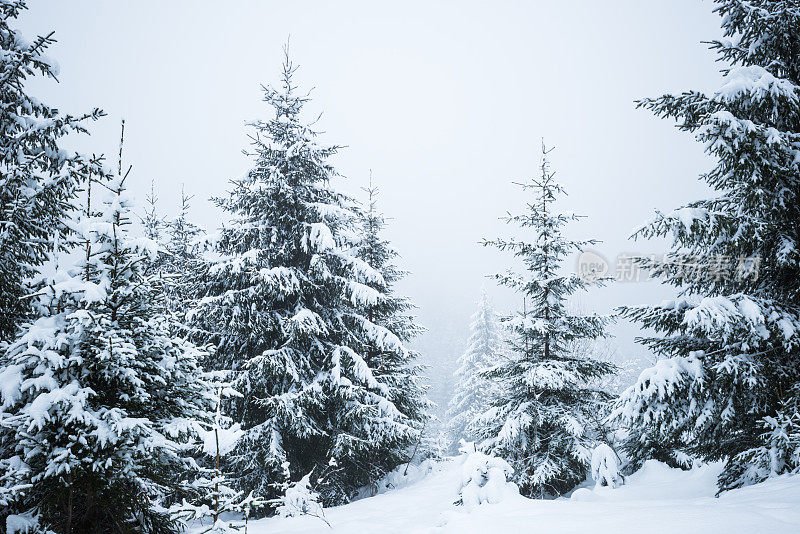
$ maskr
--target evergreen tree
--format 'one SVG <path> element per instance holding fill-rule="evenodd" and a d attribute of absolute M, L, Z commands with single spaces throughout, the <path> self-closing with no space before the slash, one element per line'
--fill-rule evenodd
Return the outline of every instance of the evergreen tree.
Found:
<path fill-rule="evenodd" d="M 62 137 L 73 132 L 86 133 L 85 122 L 103 115 L 98 108 L 82 116 L 64 115 L 27 94 L 25 90 L 26 79 L 36 75 L 56 79 L 57 66 L 44 52 L 54 41 L 51 33 L 29 42 L 9 24 L 27 7 L 23 0 L 9 0 L 0 3 L 0 126 L 0 341 L 13 339 L 19 326 L 30 314 L 30 300 L 23 298 L 30 290 L 27 282 L 47 259 L 54 243 L 64 244 L 69 233 L 67 217 L 79 185 L 93 169 L 98 171 L 98 162 L 68 153 L 58 146 Z"/>
<path fill-rule="evenodd" d="M 201 430 L 199 425 L 209 421 L 214 408 L 214 390 L 199 368 L 198 359 L 204 355 L 194 345 L 171 336 L 170 318 L 159 305 L 159 293 L 144 274 L 145 258 L 151 247 L 130 235 L 131 211 L 121 176 L 108 180 L 98 174 L 87 185 L 87 210 L 75 221 L 76 237 L 84 244 L 73 267 L 58 269 L 37 294 L 37 317 L 23 327 L 21 336 L 4 351 L 0 361 L 0 520 L 4 525 L 11 514 L 14 524 L 38 525 L 43 530 L 61 533 L 84 532 L 174 532 L 177 526 L 166 506 L 180 491 L 191 489 L 178 481 L 179 475 L 193 472 L 196 466 L 185 450 L 190 437 Z M 92 208 L 90 202 L 104 192 L 106 197 L 98 208 Z"/>
<path fill-rule="evenodd" d="M 203 232 L 201 228 L 190 220 L 189 213 L 193 196 L 187 195 L 182 186 L 180 208 L 177 216 L 167 223 L 169 238 L 167 249 L 171 257 L 173 263 L 180 266 L 173 270 L 183 272 L 192 270 L 193 262 L 197 260 L 201 251 L 198 241 Z"/>
<path fill-rule="evenodd" d="M 417 432 L 408 432 L 407 426 L 419 431 L 427 420 L 427 410 L 430 406 L 424 395 L 424 388 L 421 382 L 422 367 L 414 361 L 419 355 L 405 346 L 425 329 L 416 323 L 412 311 L 415 307 L 409 299 L 395 294 L 394 287 L 406 274 L 394 264 L 398 254 L 382 234 L 386 225 L 385 217 L 377 208 L 379 189 L 373 185 L 371 175 L 369 187 L 364 190 L 368 196 L 367 208 L 362 215 L 358 228 L 360 236 L 355 246 L 354 255 L 380 275 L 363 283 L 375 291 L 376 298 L 356 306 L 358 312 L 370 322 L 395 335 L 402 343 L 386 345 L 381 338 L 364 336 L 358 349 L 377 380 L 387 388 L 385 395 L 404 416 L 388 425 L 379 419 L 380 413 L 368 411 L 348 423 L 346 432 L 363 440 L 369 445 L 360 449 L 360 456 L 347 456 L 347 465 L 339 465 L 348 477 L 355 477 L 351 482 L 360 486 L 375 482 L 400 464 L 408 461 L 407 447 L 421 438 Z"/>
<path fill-rule="evenodd" d="M 679 129 L 693 133 L 716 160 L 716 167 L 701 177 L 717 195 L 657 216 L 634 235 L 638 237 L 671 237 L 671 253 L 662 261 L 641 261 L 644 266 L 681 291 L 679 299 L 659 306 L 625 307 L 624 314 L 658 333 L 641 340 L 661 357 L 624 396 L 615 413 L 630 430 L 627 451 L 639 460 L 651 455 L 677 463 L 687 456 L 726 461 L 719 488 L 726 489 L 762 480 L 769 475 L 800 469 L 800 452 L 792 439 L 774 439 L 776 433 L 798 436 L 797 395 L 800 377 L 800 159 L 796 156 L 800 129 L 800 40 L 800 6 L 793 0 L 715 0 L 726 38 L 710 42 L 726 66 L 722 88 L 709 95 L 696 91 L 640 101 L 639 106 L 652 110 L 657 116 L 677 119 Z"/>
<path fill-rule="evenodd" d="M 488 409 L 492 396 L 493 384 L 481 373 L 501 362 L 503 355 L 503 344 L 500 334 L 499 320 L 484 289 L 481 295 L 477 311 L 472 315 L 471 332 L 465 352 L 458 358 L 458 367 L 454 374 L 457 379 L 456 388 L 450 403 L 448 429 L 451 443 L 457 443 L 461 439 L 471 442 L 477 441 L 477 437 L 469 427 L 476 417 Z"/>
<path fill-rule="evenodd" d="M 162 239 L 166 224 L 164 218 L 159 214 L 157 206 L 158 202 L 158 198 L 156 194 L 154 181 L 151 181 L 150 191 L 145 198 L 146 205 L 145 207 L 144 216 L 140 218 L 145 237 L 154 242 L 159 243 Z"/>
<path fill-rule="evenodd" d="M 368 361 L 366 350 L 374 346 L 384 354 L 409 354 L 398 334 L 369 319 L 362 311 L 389 299 L 371 284 L 386 284 L 380 272 L 352 253 L 359 214 L 353 200 L 332 190 L 331 181 L 337 174 L 328 160 L 338 149 L 317 144 L 315 132 L 299 118 L 307 97 L 299 94 L 292 80 L 294 70 L 287 53 L 280 89 L 265 87 L 264 99 L 275 111 L 274 119 L 252 123 L 254 168 L 236 182 L 230 196 L 216 201 L 233 219 L 221 228 L 215 249 L 220 258 L 208 267 L 197 308 L 192 312 L 193 323 L 217 349 L 209 367 L 234 371 L 234 387 L 243 394 L 227 411 L 246 433 L 231 456 L 230 470 L 237 476 L 239 488 L 264 499 L 275 498 L 286 484 L 284 464 L 293 482 L 310 473 L 325 505 L 347 501 L 364 478 L 348 463 L 382 447 L 398 447 L 416 440 L 420 434 L 412 414 L 406 414 L 391 400 L 403 397 Z"/>
<path fill-rule="evenodd" d="M 150 191 L 146 196 L 144 215 L 140 217 L 140 224 L 145 237 L 155 245 L 156 249 L 147 260 L 147 272 L 160 288 L 167 308 L 182 325 L 177 333 L 184 333 L 192 327 L 186 322 L 186 316 L 196 296 L 198 282 L 206 266 L 202 257 L 205 247 L 201 240 L 203 230 L 189 219 L 191 196 L 187 195 L 182 187 L 178 214 L 169 221 L 158 212 L 158 199 L 153 182 Z"/>
<path fill-rule="evenodd" d="M 560 271 L 566 257 L 594 241 L 572 241 L 563 236 L 563 226 L 579 217 L 555 212 L 553 204 L 563 189 L 554 179 L 547 158 L 549 152 L 544 145 L 540 179 L 521 184 L 523 189 L 537 191 L 525 214 L 507 217 L 506 221 L 534 230 L 533 242 L 500 239 L 483 243 L 512 253 L 524 263 L 525 274 L 508 273 L 495 275 L 499 283 L 522 293 L 527 303 L 522 311 L 504 320 L 514 333 L 510 358 L 485 371 L 482 375 L 504 386 L 488 410 L 479 417 L 474 425 L 482 441 L 479 446 L 487 452 L 504 457 L 515 469 L 514 477 L 522 492 L 529 495 L 552 496 L 563 494 L 585 479 L 589 465 L 593 435 L 586 422 L 605 394 L 589 384 L 592 380 L 614 370 L 612 365 L 574 354 L 569 350 L 576 340 L 602 338 L 608 319 L 597 315 L 587 316 L 571 315 L 567 309 L 567 298 L 576 292 L 587 288 L 588 283 L 576 274 L 563 275 Z"/>
<path fill-rule="evenodd" d="M 168 258 L 165 245 L 166 223 L 165 218 L 158 212 L 158 198 L 156 194 L 154 181 L 151 181 L 150 191 L 145 197 L 144 215 L 139 217 L 141 229 L 145 237 L 153 247 L 151 253 L 144 257 L 146 275 L 158 289 L 162 300 L 166 299 L 168 290 L 170 286 L 169 281 L 165 276 L 166 266 Z"/>
<path fill-rule="evenodd" d="M 204 246 L 200 241 L 204 231 L 189 219 L 192 196 L 186 194 L 182 186 L 179 214 L 165 224 L 165 236 L 163 242 L 165 253 L 164 264 L 162 268 L 163 275 L 166 279 L 165 288 L 168 308 L 182 321 L 184 321 L 193 301 L 199 280 L 205 264 L 202 257 Z"/>

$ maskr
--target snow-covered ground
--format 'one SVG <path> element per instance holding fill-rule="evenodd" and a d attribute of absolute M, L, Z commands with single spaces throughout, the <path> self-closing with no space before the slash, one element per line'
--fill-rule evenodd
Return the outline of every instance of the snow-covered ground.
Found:
<path fill-rule="evenodd" d="M 433 464 L 425 464 L 420 468 L 411 468 L 407 477 L 395 476 L 393 487 L 377 495 L 356 501 L 344 506 L 327 509 L 325 515 L 331 526 L 314 517 L 272 518 L 251 522 L 248 534 L 350 533 L 355 534 L 434 533 L 484 534 L 543 533 L 643 534 L 656 533 L 768 533 L 800 533 L 800 476 L 782 476 L 758 485 L 732 491 L 715 498 L 715 480 L 719 470 L 718 465 L 705 465 L 686 472 L 670 468 L 652 460 L 639 471 L 626 479 L 626 484 L 619 488 L 579 488 L 570 497 L 550 501 L 532 500 L 513 494 L 496 504 L 483 504 L 468 512 L 461 506 L 454 506 L 462 476 L 462 466 L 465 456 Z"/>

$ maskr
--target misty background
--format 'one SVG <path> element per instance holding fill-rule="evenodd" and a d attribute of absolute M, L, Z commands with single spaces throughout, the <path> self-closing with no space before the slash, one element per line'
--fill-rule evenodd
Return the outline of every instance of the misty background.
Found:
<path fill-rule="evenodd" d="M 718 84 L 713 54 L 700 42 L 720 36 L 718 17 L 711 12 L 711 4 L 690 0 L 547 1 L 531 2 L 271 2 L 153 1 L 122 2 L 38 0 L 20 18 L 20 27 L 28 36 L 57 32 L 49 53 L 60 65 L 59 83 L 35 79 L 28 85 L 33 95 L 69 114 L 101 107 L 109 115 L 91 126 L 92 137 L 72 138 L 73 148 L 107 155 L 109 165 L 116 165 L 120 119 L 126 118 L 125 163 L 134 165 L 128 183 L 141 213 L 153 179 L 162 215 L 175 216 L 182 184 L 193 197 L 192 220 L 212 232 L 224 217 L 207 199 L 225 194 L 230 180 L 246 172 L 252 161 L 241 153 L 248 145 L 246 121 L 272 116 L 261 98 L 261 84 L 278 83 L 283 46 L 288 40 L 301 88 L 312 92 L 305 117 L 308 121 L 323 113 L 317 125 L 324 142 L 346 146 L 333 162 L 342 176 L 334 186 L 363 200 L 370 170 L 380 191 L 379 206 L 390 220 L 386 235 L 401 254 L 400 266 L 411 273 L 397 288 L 416 302 L 420 321 L 429 331 L 415 343 L 429 369 L 432 399 L 446 409 L 455 361 L 464 349 L 471 316 L 483 285 L 502 314 L 520 308 L 522 299 L 485 277 L 515 264 L 508 255 L 479 246 L 482 238 L 525 234 L 499 220 L 505 213 L 522 211 L 526 199 L 514 184 L 538 174 L 541 138 L 557 148 L 551 154 L 552 167 L 569 195 L 560 207 L 587 217 L 567 230 L 570 237 L 602 240 L 594 249 L 614 264 L 617 254 L 664 252 L 663 242 L 633 242 L 627 238 L 657 210 L 670 210 L 705 193 L 696 176 L 710 167 L 701 145 L 648 112 L 635 109 L 634 99 L 690 89 L 713 90 Z M 587 312 L 609 313 L 618 305 L 659 302 L 672 292 L 652 281 L 614 284 L 582 296 L 573 305 Z M 620 320 L 611 330 L 621 357 L 648 359 L 647 351 L 633 342 L 639 327 Z"/>

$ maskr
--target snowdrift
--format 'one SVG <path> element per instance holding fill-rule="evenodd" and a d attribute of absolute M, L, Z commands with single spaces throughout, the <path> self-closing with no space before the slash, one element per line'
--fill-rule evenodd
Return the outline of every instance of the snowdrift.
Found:
<path fill-rule="evenodd" d="M 311 534 L 315 533 L 370 534 L 485 534 L 489 533 L 602 534 L 714 534 L 795 534 L 800 531 L 800 476 L 782 476 L 754 486 L 728 492 L 716 499 L 716 478 L 721 468 L 719 464 L 700 465 L 689 471 L 676 470 L 656 461 L 648 461 L 640 471 L 626 478 L 624 485 L 615 489 L 607 486 L 596 487 L 593 481 L 574 491 L 570 497 L 550 501 L 532 500 L 520 496 L 501 474 L 505 474 L 501 464 L 470 454 L 448 459 L 440 462 L 427 461 L 417 466 L 410 466 L 407 475 L 403 476 L 404 468 L 390 475 L 374 496 L 361 499 L 344 506 L 326 509 L 325 515 L 331 527 L 313 517 L 274 518 L 251 522 L 248 530 L 250 534 Z M 454 506 L 465 486 L 479 494 L 479 505 L 473 499 L 469 506 Z"/>
<path fill-rule="evenodd" d="M 494 504 L 519 495 L 518 487 L 513 483 L 507 481 L 507 477 L 513 473 L 513 469 L 505 460 L 475 451 L 467 454 L 463 459 L 461 470 L 461 483 L 457 505 L 463 506 L 469 511 L 482 504 Z"/>

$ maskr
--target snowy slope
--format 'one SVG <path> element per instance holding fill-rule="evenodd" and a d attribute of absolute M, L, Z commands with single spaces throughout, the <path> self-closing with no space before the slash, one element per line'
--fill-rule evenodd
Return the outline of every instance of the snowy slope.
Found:
<path fill-rule="evenodd" d="M 483 504 L 469 512 L 452 504 L 456 500 L 461 476 L 462 456 L 434 465 L 423 465 L 422 472 L 412 469 L 404 483 L 399 476 L 394 488 L 380 494 L 327 510 L 325 514 L 332 527 L 313 517 L 273 518 L 252 522 L 248 530 L 250 534 L 350 533 L 354 534 L 427 533 L 495 533 L 510 534 L 519 532 L 618 534 L 637 533 L 767 533 L 800 533 L 800 476 L 782 476 L 758 485 L 728 492 L 719 498 L 714 497 L 718 465 L 705 465 L 686 472 L 670 468 L 658 462 L 650 461 L 638 472 L 629 477 L 621 488 L 577 489 L 571 497 L 552 501 L 529 500 L 520 496 L 511 496 L 496 504 Z"/>

